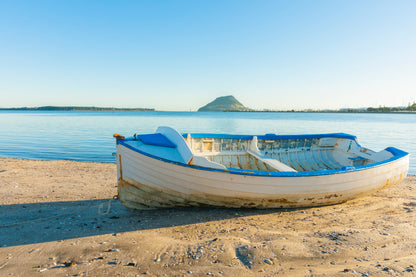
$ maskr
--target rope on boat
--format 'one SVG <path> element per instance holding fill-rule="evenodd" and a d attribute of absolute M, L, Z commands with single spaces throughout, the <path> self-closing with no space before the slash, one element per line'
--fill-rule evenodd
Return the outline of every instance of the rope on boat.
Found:
<path fill-rule="evenodd" d="M 101 210 L 106 203 L 102 203 L 98 205 L 91 206 L 84 208 L 77 209 L 77 210 L 61 214 L 48 217 L 40 218 L 37 219 L 20 222 L 15 223 L 6 225 L 0 225 L 0 228 L 6 228 L 15 226 L 22 225 L 35 222 L 47 220 L 67 215 L 72 214 L 86 210 L 92 208 L 98 207 L 98 214 L 102 215 L 104 216 L 109 214 L 111 206 L 111 202 L 118 199 L 118 196 L 116 195 L 107 202 L 107 211 L 103 213 Z"/>

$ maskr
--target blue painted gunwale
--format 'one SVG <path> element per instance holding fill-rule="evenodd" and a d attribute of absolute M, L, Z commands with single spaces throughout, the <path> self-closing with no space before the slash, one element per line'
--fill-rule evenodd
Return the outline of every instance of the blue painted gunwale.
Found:
<path fill-rule="evenodd" d="M 165 162 L 181 166 L 200 170 L 217 172 L 240 175 L 263 177 L 305 177 L 322 176 L 348 173 L 360 171 L 382 166 L 406 157 L 410 154 L 394 147 L 389 147 L 385 149 L 394 155 L 394 156 L 387 160 L 371 164 L 356 167 L 350 166 L 339 169 L 312 171 L 288 172 L 270 171 L 250 170 L 244 169 L 228 168 L 225 170 L 201 167 L 178 162 L 162 158 L 140 150 L 124 142 L 136 140 L 132 137 L 122 140 L 118 140 L 116 143 L 124 146 L 129 149 L 146 156 L 152 158 Z M 350 139 L 356 141 L 359 146 L 356 136 L 342 133 L 333 133 L 331 134 L 292 135 L 281 135 L 269 134 L 257 136 L 258 139 L 288 139 L 321 138 L 326 138 L 328 137 Z M 255 135 L 238 135 L 216 134 L 189 134 L 194 138 L 213 138 L 252 139 Z M 188 134 L 183 134 L 184 138 Z"/>
<path fill-rule="evenodd" d="M 356 136 L 351 135 L 343 133 L 339 133 L 317 134 L 291 135 L 279 135 L 273 134 L 257 135 L 237 135 L 223 134 L 201 133 L 190 133 L 191 138 L 217 138 L 222 139 L 220 138 L 227 139 L 251 139 L 255 136 L 259 139 L 267 140 L 280 139 L 297 139 L 328 138 L 328 137 L 335 138 L 342 138 L 357 141 Z M 184 139 L 187 137 L 188 133 L 183 134 Z"/>

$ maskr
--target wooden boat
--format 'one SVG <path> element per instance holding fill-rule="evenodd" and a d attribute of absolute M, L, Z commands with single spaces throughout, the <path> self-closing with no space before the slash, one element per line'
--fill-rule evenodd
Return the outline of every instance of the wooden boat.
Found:
<path fill-rule="evenodd" d="M 162 208 L 184 206 L 219 206 L 226 207 L 287 208 L 325 205 L 339 203 L 379 190 L 398 183 L 406 177 L 409 165 L 409 154 L 396 148 L 390 147 L 378 152 L 370 150 L 359 145 L 355 136 L 341 133 L 308 135 L 281 135 L 269 134 L 256 136 L 250 135 L 204 134 L 180 134 L 170 127 L 159 127 L 154 134 L 139 134 L 127 139 L 115 133 L 117 141 L 117 155 L 118 189 L 119 199 L 124 206 L 133 209 Z"/>

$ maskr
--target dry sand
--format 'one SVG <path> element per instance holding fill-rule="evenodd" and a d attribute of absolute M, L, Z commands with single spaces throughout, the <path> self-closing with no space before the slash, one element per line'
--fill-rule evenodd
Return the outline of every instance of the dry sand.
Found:
<path fill-rule="evenodd" d="M 125 208 L 116 200 L 110 201 L 116 193 L 116 168 L 114 164 L 73 162 L 69 161 L 37 161 L 0 158 L 0 276 L 239 276 L 375 276 L 416 276 L 416 177 L 412 176 L 395 186 L 362 198 L 342 204 L 315 208 L 259 210 L 243 209 L 189 208 L 143 211 L 132 211 Z"/>

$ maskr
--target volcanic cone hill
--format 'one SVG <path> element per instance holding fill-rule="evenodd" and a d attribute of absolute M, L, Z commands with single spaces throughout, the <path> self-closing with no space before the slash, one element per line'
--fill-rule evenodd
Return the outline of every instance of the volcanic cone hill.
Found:
<path fill-rule="evenodd" d="M 202 107 L 197 110 L 199 111 L 210 111 L 215 112 L 236 111 L 251 111 L 251 109 L 246 107 L 233 96 L 229 95 L 230 96 L 224 96 L 216 98 L 215 100 Z"/>

